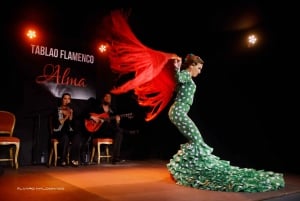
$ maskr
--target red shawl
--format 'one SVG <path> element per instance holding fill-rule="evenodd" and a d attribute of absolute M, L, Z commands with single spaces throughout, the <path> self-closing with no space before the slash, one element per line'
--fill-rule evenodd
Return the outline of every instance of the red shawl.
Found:
<path fill-rule="evenodd" d="M 139 105 L 149 108 L 145 120 L 149 121 L 155 118 L 166 106 L 172 97 L 175 88 L 174 69 L 169 63 L 170 59 L 174 56 L 174 54 L 158 51 L 150 48 L 142 44 L 136 37 L 129 26 L 126 14 L 119 10 L 114 10 L 108 17 L 109 27 L 105 27 L 110 30 L 107 38 L 110 42 L 111 46 L 108 55 L 109 60 L 112 71 L 121 75 L 130 73 L 134 73 L 134 78 L 133 78 L 111 90 L 112 93 L 119 94 L 133 90 L 137 98 Z"/>

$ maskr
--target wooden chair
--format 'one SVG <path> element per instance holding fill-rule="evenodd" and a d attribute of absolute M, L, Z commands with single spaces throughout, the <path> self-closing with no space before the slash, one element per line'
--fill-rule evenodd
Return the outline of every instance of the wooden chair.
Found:
<path fill-rule="evenodd" d="M 58 154 L 58 146 L 59 142 L 58 139 L 54 138 L 52 139 L 51 140 L 51 145 L 50 145 L 51 147 L 49 156 L 48 165 L 50 167 L 52 163 L 53 157 L 54 157 L 53 165 L 56 167 L 57 166 Z M 67 164 L 69 164 L 69 157 L 70 153 L 68 148 L 67 159 Z M 71 143 L 70 144 L 71 146 Z"/>
<path fill-rule="evenodd" d="M 56 139 L 51 139 L 51 148 L 49 156 L 48 165 L 50 167 L 52 163 L 53 155 L 54 157 L 53 165 L 56 167 L 57 166 L 58 152 L 58 145 L 59 141 Z"/>
<path fill-rule="evenodd" d="M 48 167 L 50 167 L 52 163 L 52 159 L 53 160 L 53 164 L 56 168 L 57 164 L 58 157 L 59 155 L 58 150 L 58 146 L 59 142 L 58 139 L 54 138 L 52 138 L 53 134 L 53 118 L 52 114 L 49 118 L 49 125 L 50 139 L 50 152 L 48 162 Z M 69 157 L 70 153 L 68 148 L 67 159 L 67 164 L 69 164 Z M 71 141 L 70 144 L 71 146 Z M 54 161 L 53 159 L 54 156 Z"/>
<path fill-rule="evenodd" d="M 108 163 L 111 158 L 112 158 L 112 154 L 110 152 L 110 148 L 109 146 L 113 145 L 113 139 L 109 138 L 94 138 L 92 142 L 92 152 L 90 160 L 90 163 L 92 163 L 94 158 L 95 153 L 95 149 L 97 149 L 97 164 L 100 164 L 102 158 L 106 158 Z M 105 145 L 105 150 L 103 156 L 101 153 L 101 145 Z"/>
<path fill-rule="evenodd" d="M 18 169 L 19 165 L 18 164 L 18 157 L 20 146 L 20 139 L 17 137 L 13 137 L 16 120 L 15 114 L 11 112 L 5 111 L 0 111 L 0 145 L 3 146 L 7 147 L 9 152 L 9 156 L 8 157 L 0 158 L 0 161 L 11 161 L 11 166 L 16 168 L 14 169 Z"/>

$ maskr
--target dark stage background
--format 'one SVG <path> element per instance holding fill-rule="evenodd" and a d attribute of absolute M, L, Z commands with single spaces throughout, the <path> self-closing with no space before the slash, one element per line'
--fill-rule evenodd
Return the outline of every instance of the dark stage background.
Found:
<path fill-rule="evenodd" d="M 297 67 L 295 48 L 296 34 L 293 20 L 297 18 L 293 4 L 273 4 L 271 8 L 269 4 L 259 1 L 246 1 L 242 3 L 231 3 L 226 1 L 226 3 L 211 4 L 203 3 L 200 7 L 192 6 L 185 1 L 183 5 L 166 8 L 152 5 L 137 6 L 125 6 L 130 12 L 129 21 L 138 38 L 147 46 L 161 51 L 174 52 L 183 57 L 188 53 L 200 55 L 205 61 L 203 72 L 196 80 L 198 87 L 190 114 L 199 128 L 206 142 L 214 148 L 214 153 L 223 159 L 228 160 L 234 165 L 280 171 L 299 172 L 299 144 L 296 138 L 299 132 L 295 118 L 298 114 L 297 87 L 297 75 L 294 71 Z M 120 7 L 115 5 L 105 6 L 100 3 L 88 2 L 84 5 L 44 3 L 32 4 L 28 2 L 8 5 L 1 17 L 1 24 L 5 27 L 2 38 L 3 50 L 1 54 L 2 63 L 1 74 L 1 92 L 0 109 L 15 112 L 17 116 L 15 135 L 21 138 L 20 165 L 40 164 L 40 154 L 48 151 L 47 142 L 48 137 L 47 124 L 48 112 L 56 105 L 57 99 L 49 88 L 35 82 L 36 75 L 40 75 L 45 64 L 59 64 L 64 69 L 70 67 L 73 76 L 86 78 L 89 84 L 82 97 L 74 100 L 80 109 L 84 107 L 89 96 L 100 97 L 116 83 L 116 76 L 110 71 L 105 55 L 101 55 L 96 48 L 101 39 L 100 23 L 103 15 L 107 14 L 110 9 Z M 143 121 L 144 109 L 136 104 L 133 94 L 129 93 L 114 97 L 121 112 L 134 112 L 137 116 L 131 121 L 124 120 L 124 127 L 141 130 L 138 135 L 126 135 L 123 146 L 123 154 L 128 158 L 171 158 L 185 140 L 167 119 L 167 109 L 155 120 L 148 122 Z M 23 29 L 26 24 L 35 24 L 43 33 L 43 39 L 36 44 L 38 45 L 94 55 L 95 61 L 91 64 L 32 54 L 30 43 L 24 39 Z M 258 47 L 249 48 L 244 43 L 244 36 L 253 31 L 260 34 Z M 283 10 L 287 11 L 285 15 L 278 14 Z M 71 89 L 83 90 L 72 86 Z"/>

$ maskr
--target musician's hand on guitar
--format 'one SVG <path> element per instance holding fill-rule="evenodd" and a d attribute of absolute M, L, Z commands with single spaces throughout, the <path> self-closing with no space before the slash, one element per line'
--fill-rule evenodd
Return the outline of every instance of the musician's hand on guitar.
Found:
<path fill-rule="evenodd" d="M 100 118 L 94 116 L 90 116 L 90 120 L 91 119 L 96 123 L 98 123 L 100 120 Z"/>

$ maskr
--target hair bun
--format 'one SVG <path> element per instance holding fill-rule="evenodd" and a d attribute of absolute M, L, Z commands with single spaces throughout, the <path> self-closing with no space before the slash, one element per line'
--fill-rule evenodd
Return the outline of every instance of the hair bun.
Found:
<path fill-rule="evenodd" d="M 187 60 L 193 59 L 191 58 L 195 56 L 195 55 L 191 53 L 187 54 L 184 61 L 189 61 Z"/>

